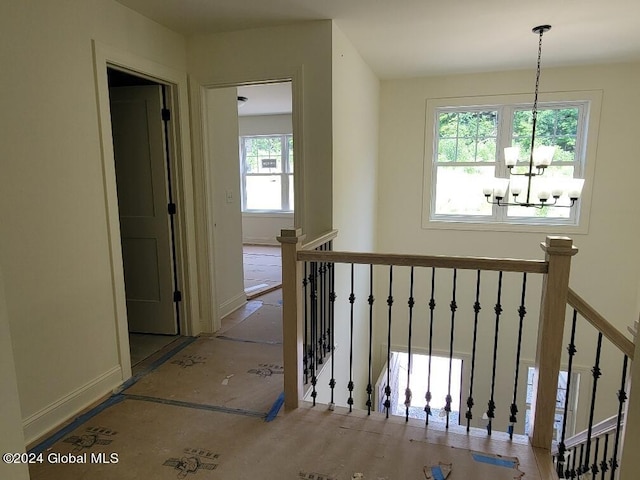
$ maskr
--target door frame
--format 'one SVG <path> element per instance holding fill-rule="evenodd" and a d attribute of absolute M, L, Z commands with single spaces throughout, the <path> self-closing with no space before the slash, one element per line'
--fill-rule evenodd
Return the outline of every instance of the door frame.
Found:
<path fill-rule="evenodd" d="M 136 76 L 152 80 L 168 88 L 167 100 L 172 113 L 170 125 L 170 158 L 172 173 L 172 184 L 177 211 L 175 218 L 175 237 L 176 261 L 182 294 L 179 330 L 184 335 L 197 335 L 201 331 L 199 318 L 195 247 L 195 231 L 193 213 L 193 195 L 191 166 L 189 162 L 190 150 L 188 123 L 181 112 L 188 112 L 187 81 L 186 73 L 92 40 L 97 108 L 99 123 L 107 237 L 111 275 L 116 336 L 119 361 L 121 368 L 123 381 L 131 377 L 131 364 L 121 243 L 113 146 L 107 74 L 107 68 L 117 69 Z"/>
<path fill-rule="evenodd" d="M 221 319 L 219 315 L 215 289 L 215 247 L 213 239 L 214 226 L 216 221 L 212 206 L 215 195 L 213 177 L 215 173 L 211 166 L 207 141 L 207 107 L 205 90 L 222 88 L 285 82 L 291 82 L 292 100 L 292 128 L 294 139 L 294 227 L 298 228 L 304 224 L 305 211 L 304 180 L 303 84 L 303 66 L 296 66 L 289 69 L 277 69 L 271 72 L 249 75 L 201 84 L 192 77 L 189 77 L 189 90 L 191 102 L 191 111 L 194 175 L 196 180 L 194 187 L 196 197 L 205 200 L 196 204 L 198 223 L 203 226 L 203 234 L 198 236 L 198 250 L 205 259 L 202 263 L 203 271 L 199 278 L 199 284 L 202 288 L 201 307 L 204 331 L 215 332 L 221 327 Z"/>

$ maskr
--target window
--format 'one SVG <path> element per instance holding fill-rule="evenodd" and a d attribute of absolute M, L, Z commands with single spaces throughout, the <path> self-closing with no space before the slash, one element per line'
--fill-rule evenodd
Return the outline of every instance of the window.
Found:
<path fill-rule="evenodd" d="M 275 212 L 289 212 L 294 210 L 293 155 L 293 135 L 270 135 L 268 136 L 246 136 L 240 137 L 240 151 L 242 194 L 242 212 L 254 212 L 258 211 Z"/>
<path fill-rule="evenodd" d="M 412 353 L 410 380 L 411 389 L 413 394 L 409 408 L 409 417 L 424 420 L 426 415 L 424 409 L 426 401 L 425 394 L 430 386 L 432 395 L 430 422 L 444 423 L 446 419 L 445 402 L 448 391 L 449 357 L 431 355 L 431 370 L 432 378 L 430 384 L 427 372 L 429 371 L 429 355 Z M 404 416 L 406 412 L 405 400 L 405 391 L 407 387 L 407 372 L 409 368 L 409 355 L 405 352 L 392 351 L 390 366 L 391 404 L 390 415 Z M 460 403 L 462 383 L 462 359 L 453 357 L 451 367 L 451 395 L 452 399 L 449 420 L 452 425 L 460 424 Z M 378 411 L 385 411 L 384 404 L 386 397 L 384 391 L 386 384 L 387 366 L 385 365 L 376 384 L 377 400 Z"/>
<path fill-rule="evenodd" d="M 567 389 L 569 376 L 567 371 L 560 371 L 558 378 L 558 387 L 556 401 L 556 407 L 553 430 L 554 440 L 560 442 L 562 433 L 562 429 L 564 418 L 564 409 L 567 396 L 569 396 L 569 401 L 567 404 L 567 438 L 571 436 L 575 433 L 575 413 L 577 404 L 580 379 L 580 373 L 572 373 L 570 385 L 570 390 Z M 533 378 L 535 369 L 529 366 L 527 374 L 526 408 L 525 415 L 525 434 L 530 433 L 530 419 L 531 405 L 533 397 Z"/>
<path fill-rule="evenodd" d="M 431 100 L 427 102 L 427 142 L 432 146 L 426 150 L 430 165 L 430 190 L 427 222 L 453 222 L 536 225 L 579 225 L 581 208 L 585 202 L 584 194 L 573 208 L 553 207 L 537 208 L 515 207 L 498 207 L 487 202 L 482 190 L 495 177 L 509 178 L 509 173 L 504 163 L 504 147 L 520 146 L 520 160 L 512 173 L 527 172 L 532 128 L 531 106 L 521 95 L 478 99 L 469 107 L 469 98 Z M 566 94 L 580 99 L 539 102 L 535 146 L 554 145 L 556 149 L 551 166 L 547 168 L 543 176 L 532 180 L 532 193 L 536 201 L 539 182 L 543 181 L 547 187 L 562 186 L 563 180 L 586 177 L 591 168 L 587 169 L 587 150 L 596 151 L 592 141 L 587 139 L 587 132 L 597 135 L 597 125 L 590 117 L 594 110 L 592 98 L 598 100 L 598 95 L 590 91 L 580 95 Z M 526 189 L 527 176 L 511 176 L 511 182 L 523 184 L 523 193 Z M 568 204 L 566 193 L 558 202 Z M 514 201 L 510 192 L 507 200 Z"/>

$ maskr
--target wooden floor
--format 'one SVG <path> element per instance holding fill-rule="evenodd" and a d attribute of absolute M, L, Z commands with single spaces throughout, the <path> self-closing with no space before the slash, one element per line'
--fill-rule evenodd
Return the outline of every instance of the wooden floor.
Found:
<path fill-rule="evenodd" d="M 249 300 L 281 287 L 282 283 L 281 270 L 281 252 L 280 247 L 276 246 L 250 245 L 243 245 L 243 264 L 245 292 Z"/>
<path fill-rule="evenodd" d="M 330 412 L 325 406 L 305 404 L 292 412 L 282 412 L 282 352 L 280 344 L 241 339 L 250 328 L 236 330 L 235 339 L 222 338 L 266 306 L 264 318 L 278 319 L 279 292 L 273 292 L 227 321 L 223 335 L 185 339 L 143 362 L 143 372 L 120 392 L 111 396 L 103 403 L 33 447 L 33 453 L 43 453 L 44 462 L 29 465 L 32 480 L 190 479 L 215 480 L 268 479 L 346 480 L 353 479 L 420 480 L 434 478 L 450 469 L 449 480 L 506 479 L 521 478 L 535 480 L 554 478 L 544 461 L 538 462 L 536 453 L 522 436 L 510 441 L 505 434 L 495 433 L 490 440 L 483 432 L 446 431 L 435 426 L 425 427 L 421 421 L 394 417 L 387 419 L 375 412 L 369 417 L 364 411 L 349 412 L 342 407 Z M 52 463 L 63 459 L 75 459 L 76 463 Z"/>

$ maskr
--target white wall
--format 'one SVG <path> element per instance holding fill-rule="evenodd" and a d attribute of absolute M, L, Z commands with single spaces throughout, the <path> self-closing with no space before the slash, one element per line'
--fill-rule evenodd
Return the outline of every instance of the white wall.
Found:
<path fill-rule="evenodd" d="M 2 434 L 0 438 L 0 452 L 4 453 L 8 452 L 21 453 L 25 452 L 25 444 L 21 419 L 20 406 L 14 363 L 12 346 L 5 300 L 4 283 L 0 271 L 0 386 L 0 404 L 2 408 L 0 412 L 0 430 Z M 27 464 L 9 464 L 0 462 L 0 475 L 4 478 L 20 480 L 29 479 Z"/>
<path fill-rule="evenodd" d="M 300 119 L 300 131 L 296 131 L 296 141 L 298 169 L 304 187 L 297 192 L 296 224 L 312 236 L 331 229 L 332 223 L 331 101 L 331 21 L 318 21 L 280 27 L 254 29 L 216 34 L 198 35 L 191 37 L 188 44 L 188 67 L 194 83 L 207 86 L 253 83 L 260 81 L 293 78 L 293 123 L 296 130 L 296 118 Z M 199 129 L 197 117 L 194 121 L 194 129 Z"/>
<path fill-rule="evenodd" d="M 242 234 L 244 243 L 253 244 L 280 245 L 276 239 L 282 229 L 292 229 L 294 224 L 294 213 L 242 213 Z M 240 136 L 251 135 L 264 135 L 287 134 L 293 133 L 291 114 L 277 115 L 238 116 Z"/>
<path fill-rule="evenodd" d="M 571 234 L 580 251 L 572 263 L 571 286 L 622 331 L 637 317 L 638 273 L 640 262 L 640 251 L 632 246 L 640 231 L 640 219 L 636 212 L 634 180 L 640 172 L 632 139 L 640 124 L 634 112 L 640 105 L 640 95 L 636 87 L 640 74 L 640 64 L 544 69 L 541 85 L 541 91 L 602 90 L 603 94 L 589 230 L 587 234 Z M 425 140 L 425 106 L 427 98 L 465 97 L 527 93 L 533 88 L 533 72 L 520 71 L 382 81 L 381 104 L 378 223 L 378 250 L 388 252 L 543 259 L 539 245 L 547 233 L 562 234 L 561 230 L 527 233 L 421 228 L 423 198 L 429 198 L 430 192 L 422 190 L 424 170 Z M 434 348 L 448 354 L 448 331 L 450 323 L 451 273 L 442 272 L 437 283 L 436 331 L 441 332 Z M 508 349 L 515 344 L 519 278 L 510 274 L 505 280 L 510 292 L 503 300 L 505 313 L 500 331 L 500 344 Z M 454 347 L 455 351 L 468 354 L 471 348 L 469 328 L 472 313 L 473 294 L 473 278 L 462 277 L 469 287 L 458 290 L 457 322 L 463 338 Z M 528 294 L 523 359 L 533 359 L 539 297 L 539 280 L 529 279 L 532 289 Z M 482 298 L 481 347 L 485 349 L 492 347 L 495 294 L 485 291 Z M 501 359 L 498 371 L 499 398 L 503 409 L 510 403 L 509 385 L 513 386 L 513 369 L 503 368 L 515 354 L 511 351 Z M 600 392 L 615 392 L 619 376 L 621 358 L 606 353 L 604 369 L 609 373 L 601 379 Z M 425 347 L 429 280 L 423 271 L 419 281 L 420 303 L 420 336 L 415 340 L 421 347 Z M 396 301 L 406 303 L 398 315 L 406 316 L 407 271 L 396 270 L 394 278 Z M 588 353 L 579 363 L 588 369 L 593 361 L 595 338 L 585 332 L 578 349 Z M 386 305 L 380 300 L 377 305 L 379 324 L 376 334 L 377 344 L 386 344 Z M 395 319 L 391 344 L 406 344 L 406 328 Z M 387 287 L 385 278 L 378 287 L 378 297 L 386 298 Z M 491 280 L 482 284 L 495 289 L 495 275 L 488 275 Z M 377 366 L 383 363 L 383 354 L 378 353 Z M 388 271 L 381 271 L 379 278 L 388 276 Z M 610 405 L 615 404 L 615 396 L 611 394 Z M 476 411 L 487 409 L 483 404 Z M 611 381 L 611 388 L 603 384 Z"/>
<path fill-rule="evenodd" d="M 0 151 L 3 164 L 0 182 L 0 236 L 2 243 L 0 262 L 5 277 L 7 306 L 26 441 L 32 440 L 109 391 L 122 381 L 116 339 L 114 299 L 107 233 L 107 222 L 91 39 L 184 72 L 187 63 L 184 38 L 110 0 L 35 2 L 3 1 L 0 30 L 0 47 L 4 64 L 1 127 L 3 134 Z"/>
<path fill-rule="evenodd" d="M 215 258 L 215 274 L 218 315 L 221 318 L 246 303 L 243 275 L 241 199 L 238 154 L 237 88 L 224 88 L 206 90 L 208 146 L 208 162 L 210 162 L 210 176 L 213 189 L 211 200 L 213 209 L 213 227 Z"/>
<path fill-rule="evenodd" d="M 242 240 L 245 244 L 268 245 L 280 245 L 275 238 L 280 235 L 282 229 L 292 229 L 294 224 L 294 217 L 293 213 L 242 213 Z"/>
<path fill-rule="evenodd" d="M 239 115 L 238 120 L 239 133 L 241 136 L 252 135 L 264 135 L 287 134 L 293 133 L 292 117 L 291 114 L 278 114 L 276 115 Z"/>
<path fill-rule="evenodd" d="M 636 155 L 631 140 L 640 123 L 633 111 L 640 103 L 640 95 L 635 87 L 640 73 L 640 63 L 577 68 L 545 69 L 540 87 L 544 91 L 603 90 L 603 97 L 589 233 L 572 235 L 581 252 L 574 258 L 571 285 L 622 330 L 636 315 L 637 278 L 640 253 L 628 244 L 640 233 L 640 220 L 635 212 L 633 179 L 640 173 L 640 164 L 631 160 Z M 425 137 L 425 99 L 431 98 L 473 96 L 529 92 L 533 88 L 531 71 L 424 78 L 383 82 L 380 145 L 379 249 L 421 253 L 543 258 L 538 246 L 548 231 L 533 233 L 421 229 L 422 197 L 430 194 L 422 191 L 423 156 Z M 597 275 L 593 272 L 610 272 L 618 279 L 612 283 L 607 275 Z"/>
<path fill-rule="evenodd" d="M 333 225 L 339 232 L 333 246 L 334 250 L 375 251 L 378 175 L 378 131 L 380 83 L 348 39 L 334 22 L 332 31 L 333 109 Z M 337 392 L 337 403 L 346 405 L 349 358 L 349 317 L 350 272 L 347 266 L 337 266 L 336 271 L 336 290 L 339 294 L 336 303 L 336 338 L 340 339 L 336 350 Z M 357 280 L 354 292 L 359 302 L 354 312 L 354 350 L 361 359 L 366 357 L 368 350 L 368 312 L 362 306 L 369 293 L 366 268 L 357 267 L 355 274 Z M 357 361 L 354 366 L 355 406 L 363 409 L 366 399 L 367 361 Z"/>

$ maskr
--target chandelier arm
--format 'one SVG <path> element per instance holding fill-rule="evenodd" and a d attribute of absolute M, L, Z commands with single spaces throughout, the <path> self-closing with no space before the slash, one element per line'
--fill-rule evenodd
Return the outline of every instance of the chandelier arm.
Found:
<path fill-rule="evenodd" d="M 511 202 L 503 201 L 499 199 L 491 200 L 491 195 L 485 196 L 488 203 L 494 205 L 503 206 L 509 206 L 532 207 L 541 209 L 545 207 L 568 208 L 573 207 L 577 199 L 570 199 L 570 205 L 557 204 L 558 198 L 554 198 L 553 202 L 542 202 L 538 203 L 526 202 L 516 202 L 518 201 Z"/>

